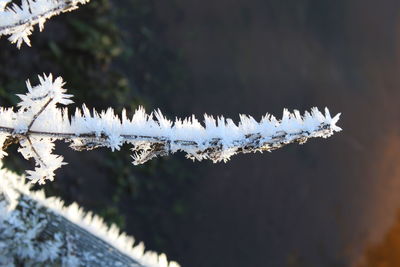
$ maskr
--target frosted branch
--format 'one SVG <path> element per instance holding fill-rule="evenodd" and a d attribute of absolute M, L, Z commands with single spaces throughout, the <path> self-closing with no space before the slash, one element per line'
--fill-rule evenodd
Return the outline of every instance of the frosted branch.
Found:
<path fill-rule="evenodd" d="M 10 35 L 9 40 L 11 43 L 15 43 L 19 49 L 24 41 L 30 47 L 30 42 L 29 37 L 32 33 L 34 26 L 39 25 L 40 32 L 42 31 L 46 20 L 58 14 L 77 9 L 79 4 L 85 4 L 91 0 L 22 0 L 21 5 L 20 6 L 14 3 L 10 4 L 11 0 L 0 0 L 0 37 L 3 35 Z"/>
<path fill-rule="evenodd" d="M 53 80 L 52 75 L 39 77 L 40 84 L 34 87 L 27 81 L 28 93 L 24 95 L 18 95 L 21 99 L 18 110 L 7 108 L 0 108 L 0 147 L 6 148 L 10 138 L 18 140 L 21 146 L 19 150 L 26 159 L 33 158 L 36 163 L 35 171 L 28 171 L 28 177 L 34 182 L 44 183 L 46 179 L 52 180 L 56 169 L 65 164 L 62 157 L 52 154 L 55 140 L 63 140 L 70 143 L 71 147 L 76 150 L 89 150 L 99 147 L 109 147 L 112 151 L 119 150 L 122 145 L 127 144 L 132 146 L 134 164 L 141 164 L 157 156 L 165 156 L 180 151 L 185 152 L 187 158 L 194 160 L 210 159 L 214 162 L 227 161 L 233 155 L 240 153 L 271 151 L 292 143 L 303 143 L 313 137 L 321 137 L 326 138 L 341 130 L 336 124 L 339 119 L 340 113 L 332 118 L 328 110 L 323 114 L 315 108 L 301 116 L 297 110 L 292 113 L 285 109 L 281 120 L 277 120 L 274 116 L 267 114 L 258 122 L 250 116 L 240 114 L 240 122 L 236 125 L 232 120 L 221 117 L 214 118 L 208 115 L 204 116 L 204 127 L 194 116 L 184 119 L 177 119 L 173 122 L 164 117 L 159 110 L 148 115 L 141 106 L 137 109 L 132 118 L 128 118 L 125 109 L 119 117 L 114 112 L 112 108 L 99 112 L 95 110 L 90 111 L 85 105 L 70 116 L 66 108 L 57 107 L 58 104 L 68 105 L 72 96 L 67 94 L 61 77 Z M 7 155 L 4 151 L 0 155 Z"/>
<path fill-rule="evenodd" d="M 46 198 L 43 191 L 31 191 L 29 184 L 25 184 L 25 177 L 16 175 L 3 169 L 0 161 L 0 266 L 60 266 L 64 267 L 87 266 L 108 266 L 153 267 L 180 267 L 176 262 L 168 262 L 164 254 L 159 255 L 153 252 L 145 251 L 143 243 L 138 243 L 132 238 L 123 233 L 114 225 L 110 227 L 104 224 L 102 219 L 89 213 L 85 213 L 76 203 L 66 207 L 59 198 Z"/>

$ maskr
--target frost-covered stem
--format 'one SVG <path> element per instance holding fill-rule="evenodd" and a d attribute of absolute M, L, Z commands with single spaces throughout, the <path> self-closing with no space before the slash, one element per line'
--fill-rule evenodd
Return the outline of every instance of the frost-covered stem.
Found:
<path fill-rule="evenodd" d="M 35 157 L 39 162 L 40 165 L 42 165 L 47 168 L 47 167 L 46 163 L 45 163 L 40 155 L 37 151 L 33 144 L 31 139 L 28 133 L 27 137 L 25 134 L 27 140 L 29 144 L 31 149 L 35 155 L 37 157 Z"/>
<path fill-rule="evenodd" d="M 88 0 L 22 0 L 21 6 L 14 4 L 10 7 L 3 10 L 4 6 L 11 1 L 7 0 L 0 0 L 6 4 L 0 5 L 0 35 L 12 35 L 9 39 L 12 43 L 16 43 L 19 49 L 23 41 L 30 46 L 29 36 L 33 30 L 33 26 L 38 25 L 41 31 L 46 20 L 56 15 L 78 8 L 78 4 L 84 4 L 90 1 Z"/>
<path fill-rule="evenodd" d="M 159 255 L 153 252 L 145 251 L 143 243 L 139 243 L 119 230 L 115 225 L 109 227 L 103 223 L 102 219 L 90 213 L 86 213 L 75 203 L 70 206 L 65 206 L 61 200 L 56 198 L 46 198 L 43 191 L 32 191 L 30 185 L 25 183 L 25 177 L 16 175 L 3 169 L 0 161 L 0 266 L 49 266 L 72 267 L 85 266 L 94 267 L 123 266 L 138 267 L 180 267 L 177 263 L 168 261 L 164 254 Z"/>
<path fill-rule="evenodd" d="M 236 153 L 248 153 L 260 151 L 271 151 L 282 147 L 291 143 L 304 143 L 309 138 L 316 136 L 323 136 L 331 134 L 333 130 L 329 124 L 323 123 L 313 132 L 305 131 L 301 131 L 293 133 L 289 133 L 282 131 L 276 133 L 268 138 L 263 137 L 260 133 L 248 134 L 242 139 L 231 140 L 232 144 L 237 150 Z M 184 147 L 190 147 L 195 150 L 201 155 L 208 158 L 213 159 L 212 153 L 224 150 L 221 142 L 224 140 L 220 138 L 213 138 L 200 143 L 193 140 L 171 140 L 166 136 L 156 136 L 130 135 L 120 134 L 122 143 L 131 143 L 146 142 L 153 145 L 155 151 L 164 152 L 167 156 L 171 151 L 171 144 Z M 73 147 L 77 150 L 83 150 L 98 147 L 109 147 L 109 137 L 103 134 L 99 136 L 95 133 L 80 133 L 82 134 L 71 133 L 28 131 L 23 134 L 15 133 L 15 129 L 6 127 L 0 127 L 0 133 L 6 133 L 18 138 L 23 138 L 27 136 L 42 137 L 49 137 L 69 142 L 80 141 L 87 144 L 95 145 L 90 147 L 80 146 Z"/>
<path fill-rule="evenodd" d="M 240 115 L 240 120 L 237 125 L 230 119 L 219 117 L 215 120 L 212 116 L 204 115 L 204 127 L 194 116 L 184 119 L 177 119 L 173 122 L 165 118 L 159 110 L 147 115 L 143 108 L 138 108 L 132 118 L 128 118 L 124 110 L 120 116 L 114 114 L 112 107 L 99 113 L 95 110 L 91 111 L 85 106 L 75 111 L 74 115 L 70 116 L 67 109 L 59 109 L 56 104 L 70 105 L 72 95 L 65 94 L 66 89 L 62 88 L 64 84 L 61 78 L 54 79 L 50 76 L 39 77 L 41 83 L 33 88 L 27 81 L 28 92 L 26 95 L 19 95 L 22 101 L 18 105 L 20 110 L 6 109 L 0 109 L 0 146 L 7 142 L 8 138 L 17 138 L 21 145 L 20 151 L 26 159 L 35 158 L 37 167 L 34 171 L 28 171 L 30 180 L 42 183 L 47 179 L 51 180 L 54 175 L 54 171 L 63 164 L 63 157 L 52 154 L 55 140 L 62 140 L 70 143 L 71 148 L 79 151 L 84 150 L 89 150 L 99 147 L 108 147 L 113 150 L 119 150 L 122 145 L 132 145 L 134 164 L 141 164 L 157 156 L 165 156 L 181 151 L 186 153 L 186 157 L 195 160 L 209 159 L 214 162 L 227 161 L 232 156 L 238 153 L 244 153 L 270 151 L 280 148 L 291 143 L 305 143 L 309 138 L 318 137 L 326 138 L 341 130 L 336 124 L 339 119 L 339 114 L 332 118 L 327 108 L 324 115 L 316 107 L 302 116 L 297 110 L 292 113 L 285 109 L 281 120 L 277 120 L 274 116 L 267 114 L 259 122 L 250 116 Z M 6 154 L 0 150 L 2 156 Z"/>
<path fill-rule="evenodd" d="M 27 128 L 27 132 L 26 132 L 23 134 L 26 138 L 32 150 L 36 157 L 39 162 L 39 164 L 47 168 L 47 166 L 33 144 L 31 139 L 30 136 L 29 131 L 36 120 L 40 115 L 54 99 L 55 98 L 49 98 L 47 101 L 33 117 L 30 123 Z"/>
<path fill-rule="evenodd" d="M 30 123 L 27 128 L 28 133 L 29 131 L 36 120 L 48 106 L 54 99 L 53 98 L 49 98 L 45 104 L 41 107 L 39 111 L 35 114 L 34 115 L 31 122 Z"/>
<path fill-rule="evenodd" d="M 32 11 L 30 5 L 31 1 L 27 1 L 27 2 L 29 9 L 29 13 L 31 13 L 31 16 L 17 21 L 12 22 L 6 25 L 0 26 L 0 35 L 5 34 L 9 32 L 15 32 L 18 27 L 23 26 L 29 27 L 38 24 L 43 17 L 50 17 L 60 13 L 65 12 L 71 11 L 71 10 L 76 8 L 76 2 L 78 1 L 68 0 L 59 0 L 57 1 L 57 6 L 54 7 L 46 10 L 36 15 L 32 14 Z"/>

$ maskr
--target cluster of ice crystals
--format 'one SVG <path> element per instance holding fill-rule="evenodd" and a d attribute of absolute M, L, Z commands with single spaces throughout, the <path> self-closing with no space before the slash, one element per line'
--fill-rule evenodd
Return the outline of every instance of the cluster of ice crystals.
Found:
<path fill-rule="evenodd" d="M 21 192 L 16 188 L 20 188 L 23 192 L 27 189 L 22 180 L 23 178 L 2 169 L 0 171 L 0 266 L 20 266 L 21 263 L 25 266 L 35 266 L 39 263 L 52 262 L 60 256 L 60 250 L 62 246 L 62 234 L 56 233 L 52 237 L 39 239 L 39 233 L 43 230 L 47 223 L 46 216 L 42 212 L 41 206 L 33 205 L 29 199 L 21 197 Z"/>
<path fill-rule="evenodd" d="M 90 1 L 88 0 L 22 0 L 20 6 L 14 3 L 10 4 L 11 0 L 0 0 L 0 37 L 3 35 L 10 35 L 9 39 L 11 43 L 15 43 L 19 49 L 24 41 L 30 47 L 30 42 L 29 37 L 32 33 L 34 25 L 39 25 L 40 32 L 42 31 L 46 20 L 63 12 L 69 11 L 78 7 L 78 4 L 84 4 Z"/>
<path fill-rule="evenodd" d="M 28 174 L 27 178 L 31 180 L 33 184 L 34 183 L 44 184 L 46 180 L 54 181 L 54 171 L 64 165 L 63 158 L 62 156 L 52 154 L 54 147 L 54 143 L 52 138 L 44 138 L 30 137 L 30 142 L 26 139 L 22 139 L 20 142 L 20 147 L 18 151 L 27 159 L 34 158 L 36 163 L 36 166 L 34 170 L 28 170 L 27 173 Z"/>
<path fill-rule="evenodd" d="M 74 102 L 70 99 L 72 95 L 65 94 L 66 90 L 63 87 L 64 83 L 62 78 L 53 79 L 52 75 L 44 75 L 39 77 L 40 84 L 33 87 L 29 81 L 26 82 L 28 93 L 23 95 L 18 95 L 21 100 L 18 105 L 19 109 L 17 113 L 11 115 L 11 122 L 15 123 L 12 131 L 16 134 L 24 134 L 28 131 L 36 129 L 38 123 L 46 125 L 53 125 L 58 121 L 63 120 L 63 118 L 59 118 L 60 112 L 56 106 L 56 104 L 68 105 Z M 34 158 L 36 166 L 34 171 L 27 171 L 29 179 L 34 183 L 38 182 L 42 184 L 47 180 L 54 180 L 54 171 L 64 164 L 63 157 L 52 154 L 54 147 L 54 141 L 58 138 L 38 136 L 27 136 L 24 138 L 20 138 L 20 147 L 18 151 L 27 159 Z M 8 126 L 6 120 L 2 126 Z M 4 114 L 10 114 L 9 109 Z M 37 121 L 40 116 L 41 120 Z"/>
<path fill-rule="evenodd" d="M 100 217 L 85 212 L 76 203 L 66 207 L 61 199 L 55 198 L 46 198 L 43 191 L 31 191 L 30 185 L 24 183 L 25 177 L 16 175 L 2 168 L 0 163 L 0 266 L 61 266 L 65 267 L 84 266 L 111 266 L 154 267 L 180 267 L 176 262 L 169 262 L 164 254 L 159 254 L 145 250 L 143 243 L 136 243 L 134 238 L 130 237 L 123 233 L 114 225 L 108 227 Z"/>
<path fill-rule="evenodd" d="M 28 177 L 34 182 L 43 183 L 47 180 L 53 180 L 55 170 L 65 164 L 62 157 L 52 154 L 54 147 L 54 141 L 59 139 L 71 143 L 71 147 L 77 150 L 89 150 L 98 147 L 108 147 L 112 150 L 119 150 L 124 143 L 132 145 L 134 164 L 141 164 L 157 156 L 165 156 L 178 151 L 186 152 L 188 158 L 195 160 L 209 159 L 214 162 L 227 161 L 233 155 L 240 153 L 271 151 L 287 144 L 296 142 L 303 143 L 309 138 L 316 137 L 328 137 L 341 130 L 336 124 L 339 119 L 340 114 L 332 117 L 326 108 L 324 114 L 315 108 L 301 116 L 299 111 L 290 112 L 284 108 L 282 119 L 278 120 L 272 115 L 266 114 L 259 123 L 252 116 L 240 115 L 240 120 L 238 124 L 221 116 L 216 118 L 208 115 L 204 115 L 204 126 L 193 116 L 183 119 L 169 120 L 158 110 L 148 115 L 141 106 L 136 110 L 132 117 L 128 118 L 126 110 L 122 112 L 121 116 L 116 115 L 112 108 L 99 112 L 95 110 L 89 110 L 84 104 L 81 109 L 77 108 L 73 116 L 69 117 L 67 109 L 58 107 L 59 104 L 66 105 L 73 103 L 71 99 L 72 95 L 67 94 L 62 78 L 53 79 L 52 75 L 39 76 L 39 85 L 33 86 L 27 81 L 28 93 L 19 96 L 22 101 L 18 104 L 19 110 L 0 108 L 0 143 L 2 147 L 9 137 L 18 138 L 21 147 L 19 150 L 26 159 L 34 158 L 36 163 L 36 169 L 28 172 Z M 6 155 L 4 151 L 1 156 Z"/>
<path fill-rule="evenodd" d="M 40 104 L 46 102 L 50 99 L 52 99 L 51 103 L 54 108 L 56 103 L 67 105 L 73 103 L 73 101 L 69 99 L 73 96 L 65 93 L 67 91 L 63 87 L 65 84 L 62 78 L 58 76 L 55 80 L 50 73 L 47 77 L 45 74 L 42 76 L 38 76 L 40 84 L 36 86 L 32 86 L 29 80 L 25 83 L 29 92 L 25 94 L 18 94 L 18 96 L 21 100 L 18 105 L 20 108 L 27 109 L 40 108 Z M 35 112 L 39 110 L 34 110 L 31 112 Z"/>

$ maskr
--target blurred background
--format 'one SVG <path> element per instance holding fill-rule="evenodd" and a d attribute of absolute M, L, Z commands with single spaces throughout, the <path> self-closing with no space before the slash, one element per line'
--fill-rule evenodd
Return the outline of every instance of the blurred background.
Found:
<path fill-rule="evenodd" d="M 63 76 L 78 106 L 85 102 L 91 107 L 102 108 L 113 106 L 119 111 L 125 106 L 131 114 L 140 103 L 150 110 L 160 108 L 170 117 L 208 114 L 229 116 L 237 122 L 239 113 L 251 114 L 258 119 L 268 111 L 280 118 L 283 108 L 304 110 L 316 106 L 320 108 L 329 107 L 332 113 L 343 112 L 339 125 L 344 131 L 326 140 L 320 139 L 311 140 L 305 145 L 292 145 L 272 153 L 235 156 L 228 164 L 194 163 L 179 155 L 152 161 L 141 166 L 132 166 L 128 147 L 114 154 L 106 150 L 76 153 L 61 144 L 58 149 L 69 163 L 58 172 L 56 182 L 46 185 L 47 194 L 60 196 L 68 202 L 76 201 L 87 209 L 94 211 L 146 244 L 148 249 L 165 253 L 185 267 L 341 266 L 400 266 L 400 1 L 345 0 L 331 1 L 309 0 L 170 0 L 164 1 L 142 0 L 95 0 L 78 10 L 49 20 L 44 33 L 33 33 L 32 48 L 24 47 L 19 51 L 4 38 L 0 39 L 0 105 L 16 105 L 15 93 L 25 93 L 24 79 L 37 80 L 36 75 L 45 72 Z M 15 157 L 7 157 L 7 167 L 20 172 L 33 166 L 18 156 L 14 146 Z"/>

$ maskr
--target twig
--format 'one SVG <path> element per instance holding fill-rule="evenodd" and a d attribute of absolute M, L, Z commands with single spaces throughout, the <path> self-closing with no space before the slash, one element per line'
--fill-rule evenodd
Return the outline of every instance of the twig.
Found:
<path fill-rule="evenodd" d="M 30 123 L 27 128 L 28 130 L 28 132 L 31 128 L 33 124 L 36 120 L 42 113 L 53 100 L 53 98 L 49 98 L 48 100 L 42 107 L 33 117 L 32 121 Z"/>
<path fill-rule="evenodd" d="M 28 140 L 19 151 L 27 158 L 34 157 L 37 161 L 39 168 L 31 173 L 30 179 L 43 183 L 43 175 L 51 180 L 55 170 L 63 165 L 62 157 L 52 154 L 55 140 L 62 140 L 70 143 L 70 147 L 76 150 L 89 150 L 99 147 L 108 147 L 114 150 L 119 150 L 122 145 L 127 144 L 132 145 L 134 164 L 141 164 L 155 157 L 169 155 L 179 151 L 185 152 L 187 158 L 194 160 L 210 159 L 214 162 L 227 161 L 234 155 L 238 153 L 246 153 L 272 151 L 291 143 L 305 143 L 309 138 L 320 137 L 326 138 L 341 130 L 336 124 L 339 119 L 339 114 L 332 118 L 328 110 L 323 115 L 316 107 L 302 117 L 298 111 L 291 113 L 284 109 L 282 120 L 278 121 L 273 116 L 267 115 L 259 122 L 255 121 L 252 117 L 241 115 L 239 124 L 235 124 L 232 120 L 218 117 L 216 121 L 213 117 L 205 116 L 205 126 L 201 125 L 195 117 L 186 120 L 176 119 L 175 123 L 165 118 L 159 110 L 149 115 L 140 107 L 130 120 L 124 111 L 121 117 L 115 115 L 111 108 L 104 112 L 99 113 L 94 110 L 92 114 L 85 106 L 81 109 L 77 109 L 74 116 L 69 116 L 66 109 L 62 110 L 56 107 L 57 103 L 67 105 L 72 103 L 71 95 L 65 94 L 66 90 L 62 88 L 64 84 L 61 78 L 54 80 L 49 76 L 40 77 L 40 85 L 33 87 L 27 82 L 29 92 L 25 95 L 20 95 L 22 102 L 18 104 L 21 108 L 17 113 L 10 109 L 0 109 L 0 145 L 2 146 L 9 136 Z M 44 96 L 50 98 L 43 104 Z"/>
<path fill-rule="evenodd" d="M 48 19 L 56 15 L 78 8 L 78 4 L 85 4 L 91 0 L 23 0 L 21 8 L 15 5 L 4 10 L 0 10 L 0 35 L 12 35 L 9 39 L 12 43 L 16 43 L 19 49 L 23 41 L 30 47 L 30 42 L 28 37 L 31 33 L 35 25 L 39 24 L 41 30 L 42 30 L 44 22 Z"/>
<path fill-rule="evenodd" d="M 29 136 L 30 135 L 26 135 L 25 137 L 29 143 L 30 146 L 32 150 L 37 157 L 37 160 L 39 160 L 41 165 L 43 165 L 46 169 L 47 167 L 47 166 L 44 162 L 42 158 L 35 148 Z"/>

